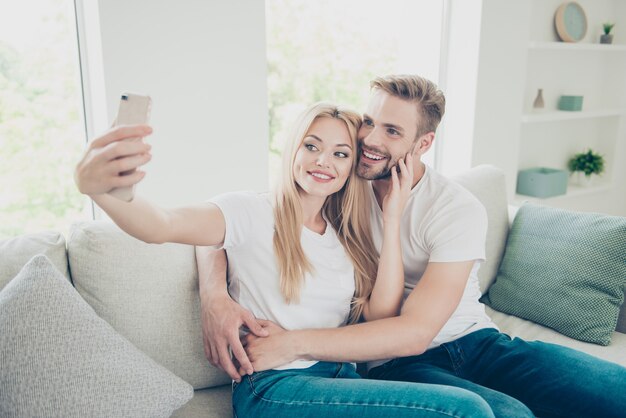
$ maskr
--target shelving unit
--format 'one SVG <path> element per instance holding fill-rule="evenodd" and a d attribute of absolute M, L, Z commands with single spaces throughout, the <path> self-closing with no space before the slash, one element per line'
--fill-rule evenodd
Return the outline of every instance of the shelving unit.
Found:
<path fill-rule="evenodd" d="M 566 194 L 547 198 L 541 198 L 530 196 L 516 194 L 513 203 L 518 206 L 527 201 L 538 202 L 544 204 L 548 204 L 556 202 L 566 202 L 567 198 L 572 198 L 596 194 L 606 192 L 612 190 L 613 186 L 612 183 L 604 183 L 600 181 L 595 185 L 586 187 L 572 185 L 568 185 L 568 190 Z"/>
<path fill-rule="evenodd" d="M 459 50 L 473 45 L 466 59 L 450 62 L 452 77 L 448 77 L 446 88 L 452 93 L 448 117 L 463 121 L 462 115 L 469 115 L 462 129 L 455 129 L 454 147 L 450 146 L 448 153 L 470 155 L 471 165 L 492 164 L 503 169 L 508 201 L 513 204 L 523 200 L 537 200 L 546 205 L 577 211 L 599 212 L 626 217 L 626 0 L 577 0 L 587 15 L 587 32 L 578 44 L 561 42 L 555 29 L 555 12 L 564 0 L 530 0 L 521 2 L 484 2 L 480 17 L 480 42 L 476 45 L 466 44 L 464 39 L 451 38 Z M 580 188 L 568 183 L 568 194 L 543 200 L 516 194 L 518 173 L 523 170 L 541 167 L 566 170 L 571 156 L 589 149 L 605 157 L 605 171 L 591 187 Z M 582 111 L 558 111 L 560 96 L 583 96 Z M 599 44 L 603 21 L 615 22 L 613 45 Z M 544 108 L 540 110 L 532 108 L 539 89 L 543 92 Z M 475 78 L 478 82 L 473 97 L 464 87 Z M 472 149 L 463 148 L 461 139 L 471 135 Z M 469 70 L 478 54 L 476 75 Z M 460 94 L 472 96 L 473 100 L 458 100 Z M 455 172 L 448 166 L 449 173 Z"/>
<path fill-rule="evenodd" d="M 521 119 L 522 123 L 528 123 L 551 122 L 571 120 L 599 118 L 623 116 L 626 115 L 626 109 L 617 108 L 615 109 L 594 110 L 582 111 L 557 111 L 539 112 L 524 114 Z"/>
<path fill-rule="evenodd" d="M 586 51 L 609 52 L 626 52 L 626 45 L 603 44 L 581 43 L 550 42 L 549 42 L 529 42 L 529 50 L 541 50 L 564 51 Z"/>
<path fill-rule="evenodd" d="M 512 203 L 518 205 L 525 201 L 532 201 L 552 206 L 575 209 L 594 206 L 590 202 L 599 201 L 617 193 L 623 182 L 620 178 L 621 166 L 626 165 L 626 155 L 622 155 L 626 138 L 626 45 L 617 43 L 608 45 L 596 43 L 599 36 L 594 31 L 619 0 L 601 0 L 597 3 L 582 1 L 582 6 L 588 11 L 589 31 L 585 39 L 578 43 L 564 43 L 556 40 L 552 25 L 555 8 L 559 3 L 534 0 L 531 16 L 529 38 L 526 54 L 526 76 L 523 82 L 523 105 L 519 120 L 520 132 L 517 155 L 517 171 L 534 167 L 547 167 L 567 170 L 567 162 L 572 155 L 590 148 L 605 157 L 605 171 L 592 186 L 582 187 L 569 183 L 566 194 L 544 199 L 517 194 L 513 196 Z M 583 95 L 583 111 L 561 111 L 556 108 L 560 95 Z M 534 110 L 532 106 L 538 88 L 543 89 L 545 109 Z M 626 26 L 626 19 L 613 18 L 622 26 Z"/>

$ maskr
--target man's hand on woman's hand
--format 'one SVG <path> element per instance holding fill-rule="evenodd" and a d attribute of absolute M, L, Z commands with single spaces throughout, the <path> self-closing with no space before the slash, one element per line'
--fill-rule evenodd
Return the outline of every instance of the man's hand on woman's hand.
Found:
<path fill-rule="evenodd" d="M 141 140 L 135 141 L 123 141 L 123 139 L 134 138 L 142 138 L 152 133 L 152 129 L 147 125 L 127 125 L 113 128 L 104 134 L 92 140 L 75 170 L 74 179 L 79 191 L 84 194 L 91 195 L 104 194 L 115 188 L 129 186 L 137 183 L 145 176 L 144 172 L 138 170 L 130 174 L 122 174 L 145 164 L 151 160 L 150 148 L 152 147 Z"/>
<path fill-rule="evenodd" d="M 248 358 L 240 340 L 239 329 L 244 326 L 254 335 L 261 337 L 268 335 L 268 333 L 251 313 L 242 307 L 228 296 L 213 297 L 208 303 L 202 303 L 202 323 L 205 355 L 211 364 L 224 370 L 233 380 L 240 381 L 242 375 L 254 373 L 253 366 Z M 234 364 L 229 351 L 229 346 L 238 364 L 239 370 Z"/>

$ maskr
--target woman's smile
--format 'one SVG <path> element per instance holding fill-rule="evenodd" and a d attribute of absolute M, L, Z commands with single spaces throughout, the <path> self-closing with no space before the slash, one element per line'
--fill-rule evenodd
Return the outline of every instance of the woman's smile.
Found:
<path fill-rule="evenodd" d="M 335 177 L 326 172 L 319 170 L 312 170 L 314 171 L 310 171 L 306 172 L 314 179 L 312 180 L 322 183 L 327 183 L 333 180 L 334 180 Z"/>

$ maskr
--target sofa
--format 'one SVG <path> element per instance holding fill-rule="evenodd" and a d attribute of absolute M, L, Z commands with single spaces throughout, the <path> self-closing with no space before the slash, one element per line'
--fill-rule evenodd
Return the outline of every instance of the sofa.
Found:
<path fill-rule="evenodd" d="M 4 288 L 35 254 L 45 254 L 94 312 L 135 347 L 159 365 L 170 371 L 193 387 L 193 397 L 173 413 L 174 417 L 191 417 L 220 418 L 233 416 L 230 401 L 231 385 L 227 375 L 211 366 L 204 357 L 195 253 L 193 246 L 174 244 L 147 244 L 130 237 L 109 221 L 89 221 L 74 224 L 67 240 L 61 233 L 50 231 L 21 236 L 0 242 L 0 289 Z M 515 208 L 508 207 L 503 172 L 492 166 L 478 166 L 454 179 L 471 192 L 484 204 L 488 214 L 487 259 L 479 273 L 482 292 L 486 292 L 493 282 L 502 258 Z M 523 319 L 487 308 L 487 312 L 504 333 L 530 340 L 541 340 L 571 347 L 601 358 L 626 366 L 626 309 L 622 305 L 616 330 L 607 346 L 582 342 L 565 336 L 551 329 Z"/>

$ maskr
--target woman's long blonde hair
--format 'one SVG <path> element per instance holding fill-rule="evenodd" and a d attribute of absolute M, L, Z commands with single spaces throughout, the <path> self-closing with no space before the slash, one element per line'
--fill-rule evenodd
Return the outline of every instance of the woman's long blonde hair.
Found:
<path fill-rule="evenodd" d="M 283 166 L 282 175 L 274 194 L 274 207 L 275 229 L 273 240 L 273 246 L 279 269 L 281 291 L 287 303 L 298 302 L 305 274 L 313 269 L 301 246 L 301 234 L 303 225 L 301 204 L 297 186 L 293 172 L 293 166 L 296 154 L 305 136 L 313 122 L 318 118 L 331 118 L 343 121 L 348 129 L 352 143 L 353 157 L 351 173 L 342 189 L 327 198 L 322 210 L 327 220 L 331 223 L 353 264 L 355 272 L 355 291 L 350 314 L 350 322 L 356 322 L 362 314 L 365 302 L 369 299 L 377 272 L 378 255 L 372 240 L 370 225 L 370 200 L 367 196 L 367 182 L 354 174 L 358 158 L 357 133 L 361 123 L 361 116 L 355 112 L 326 103 L 316 103 L 302 113 L 294 125 L 283 153 Z"/>

